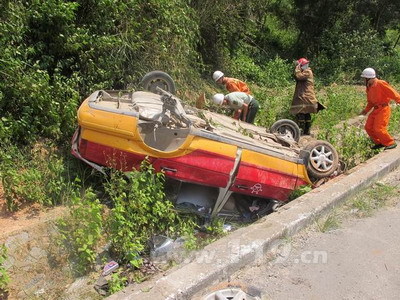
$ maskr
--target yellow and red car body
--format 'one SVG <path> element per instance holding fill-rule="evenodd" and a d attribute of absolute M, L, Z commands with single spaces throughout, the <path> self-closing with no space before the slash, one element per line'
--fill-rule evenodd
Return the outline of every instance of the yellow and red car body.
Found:
<path fill-rule="evenodd" d="M 96 91 L 83 102 L 78 111 L 78 120 L 79 126 L 73 138 L 72 154 L 99 170 L 102 165 L 128 171 L 137 168 L 146 157 L 157 171 L 163 171 L 166 176 L 180 181 L 218 188 L 225 191 L 281 201 L 287 201 L 290 193 L 297 187 L 311 183 L 307 173 L 307 155 L 302 155 L 300 149 L 292 145 L 282 145 L 273 134 L 267 133 L 265 129 L 204 110 L 184 109 L 178 99 L 174 97 L 164 98 L 160 95 L 148 92 Z"/>

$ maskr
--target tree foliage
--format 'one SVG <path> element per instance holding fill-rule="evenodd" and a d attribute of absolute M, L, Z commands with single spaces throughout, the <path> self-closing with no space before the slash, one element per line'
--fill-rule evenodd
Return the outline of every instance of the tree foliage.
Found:
<path fill-rule="evenodd" d="M 0 15 L 0 137 L 2 143 L 12 140 L 18 143 L 28 143 L 37 137 L 49 137 L 62 142 L 69 139 L 76 123 L 75 112 L 80 100 L 95 89 L 135 88 L 143 75 L 149 71 L 157 69 L 168 71 L 182 88 L 201 89 L 201 78 L 210 80 L 210 74 L 216 69 L 221 69 L 228 74 L 268 87 L 287 84 L 291 74 L 284 75 L 282 71 L 291 69 L 291 61 L 303 56 L 311 59 L 317 78 L 325 82 L 354 80 L 365 66 L 372 66 L 389 79 L 399 79 L 400 70 L 399 29 L 400 5 L 399 1 L 379 0 L 328 0 L 324 1 L 302 0 L 251 0 L 244 2 L 218 0 L 79 0 L 75 1 L 57 0 L 38 0 L 16 1 L 3 0 Z"/>

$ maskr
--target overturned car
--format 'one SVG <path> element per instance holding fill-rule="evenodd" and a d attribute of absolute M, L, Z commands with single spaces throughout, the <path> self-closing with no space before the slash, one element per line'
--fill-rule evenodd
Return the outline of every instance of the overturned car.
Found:
<path fill-rule="evenodd" d="M 272 126 L 272 132 L 268 132 L 263 128 L 233 119 L 224 115 L 184 105 L 180 99 L 157 86 L 156 92 L 142 91 L 112 91 L 98 90 L 91 94 L 81 105 L 78 111 L 78 120 L 79 126 L 72 139 L 72 154 L 101 172 L 105 166 L 127 171 L 137 168 L 146 157 L 157 171 L 163 171 L 166 177 L 177 183 L 176 206 L 190 208 L 212 217 L 236 214 L 243 217 L 252 218 L 267 214 L 280 205 L 287 202 L 292 191 L 301 186 L 311 184 L 310 178 L 323 178 L 332 176 L 338 167 L 338 155 L 333 146 L 324 141 L 315 141 L 301 149 L 297 141 L 301 133 L 295 123 L 289 120 L 281 120 Z"/>

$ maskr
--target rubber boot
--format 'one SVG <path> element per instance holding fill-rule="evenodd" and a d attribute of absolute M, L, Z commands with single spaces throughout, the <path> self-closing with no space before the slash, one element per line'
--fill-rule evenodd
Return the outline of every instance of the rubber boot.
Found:
<path fill-rule="evenodd" d="M 306 135 L 310 135 L 310 133 L 311 121 L 308 120 L 306 121 L 305 122 L 303 134 Z"/>
<path fill-rule="evenodd" d="M 306 134 L 304 133 L 306 128 L 305 129 L 306 123 L 304 120 L 298 120 L 298 125 L 300 129 L 302 134 Z"/>

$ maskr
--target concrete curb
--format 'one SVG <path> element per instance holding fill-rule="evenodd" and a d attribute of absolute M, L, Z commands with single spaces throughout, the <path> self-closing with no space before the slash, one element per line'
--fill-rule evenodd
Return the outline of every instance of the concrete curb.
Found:
<path fill-rule="evenodd" d="M 171 271 L 164 276 L 139 284 L 130 286 L 120 292 L 107 298 L 113 300 L 144 299 L 189 299 L 198 292 L 219 281 L 225 280 L 236 271 L 256 260 L 280 243 L 281 239 L 292 235 L 310 224 L 316 219 L 328 212 L 334 207 L 357 193 L 370 184 L 378 180 L 396 168 L 400 165 L 400 148 L 385 151 L 353 169 L 351 174 L 340 176 L 318 188 L 300 197 L 284 206 L 277 212 L 263 218 L 257 222 L 246 227 L 238 229 L 227 236 L 209 245 L 197 253 L 193 261 Z"/>

